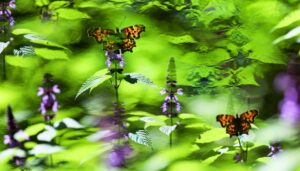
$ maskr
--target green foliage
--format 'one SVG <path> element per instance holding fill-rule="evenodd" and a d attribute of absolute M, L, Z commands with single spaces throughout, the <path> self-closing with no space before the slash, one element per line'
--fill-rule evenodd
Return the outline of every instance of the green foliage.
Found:
<path fill-rule="evenodd" d="M 60 18 L 71 20 L 85 19 L 89 19 L 90 17 L 86 14 L 77 10 L 72 9 L 68 9 L 64 8 L 65 9 L 59 9 L 55 11 L 58 13 L 58 14 Z"/>
<path fill-rule="evenodd" d="M 172 125 L 174 126 L 161 126 L 159 129 L 159 130 L 168 136 L 170 136 L 171 133 L 176 129 L 177 125 Z"/>
<path fill-rule="evenodd" d="M 290 58 L 299 59 L 299 30 L 300 11 L 297 0 L 240 1 L 236 0 L 141 0 L 137 1 L 129 0 L 17 0 L 17 9 L 11 9 L 16 24 L 10 29 L 10 35 L 1 36 L 0 46 L 1 62 L 0 69 L 6 66 L 7 80 L 0 83 L 0 124 L 1 138 L 7 132 L 4 108 L 9 104 L 15 109 L 16 120 L 25 133 L 30 136 L 30 140 L 24 140 L 24 149 L 29 156 L 29 164 L 32 170 L 113 170 L 107 167 L 107 154 L 113 149 L 112 145 L 121 143 L 116 141 L 109 145 L 97 140 L 90 143 L 90 136 L 104 131 L 98 127 L 98 119 L 104 115 L 113 116 L 111 109 L 116 89 L 110 88 L 104 83 L 115 84 L 115 75 L 118 83 L 123 83 L 119 88 L 119 97 L 126 110 L 123 116 L 124 126 L 130 132 L 127 137 L 134 152 L 126 162 L 126 167 L 117 170 L 131 170 L 154 171 L 159 170 L 176 171 L 187 170 L 192 171 L 205 170 L 209 171 L 256 170 L 260 171 L 279 170 L 299 170 L 299 128 L 284 122 L 277 116 L 281 95 L 272 88 L 275 75 L 286 70 Z M 129 26 L 141 23 L 146 26 L 146 32 L 140 36 L 132 53 L 124 53 L 125 66 L 121 73 L 111 72 L 105 66 L 105 56 L 101 46 L 87 36 L 87 30 L 91 28 L 112 29 Z M 261 113 L 244 141 L 249 141 L 248 159 L 247 163 L 236 163 L 233 159 L 239 150 L 236 137 L 229 138 L 227 131 L 214 121 L 217 114 L 235 114 L 252 108 L 260 109 Z M 55 82 L 60 86 L 61 93 L 57 95 L 59 110 L 52 123 L 42 123 L 43 119 L 38 110 L 41 99 L 36 96 L 38 87 L 42 85 L 43 73 L 51 73 Z M 174 118 L 173 126 L 169 126 L 170 119 L 161 113 L 161 105 L 165 97 L 159 95 L 159 87 L 165 86 L 166 72 L 168 81 L 178 81 L 178 88 L 183 88 L 185 96 L 179 98 L 184 113 Z M 17 149 L 7 150 L 7 146 L 0 144 L 0 170 L 18 170 L 7 164 L 13 156 L 24 151 Z M 268 157 L 270 142 L 283 142 L 284 151 L 273 158 Z M 35 54 L 19 55 L 13 52 L 25 46 L 33 47 Z M 54 167 L 47 166 L 50 153 L 54 161 Z M 77 98 L 87 91 L 94 92 L 89 96 Z M 169 139 L 172 132 L 173 146 L 169 149 Z M 278 118 L 273 121 L 267 118 Z"/>
<path fill-rule="evenodd" d="M 108 69 L 103 69 L 99 71 L 98 71 L 84 82 L 83 85 L 82 85 L 77 93 L 76 97 L 74 98 L 76 98 L 84 92 L 89 89 L 90 89 L 90 92 L 96 87 L 103 83 L 112 77 L 110 76 L 112 75 L 108 75 L 107 70 Z"/>
<path fill-rule="evenodd" d="M 140 73 L 124 73 L 124 80 L 132 84 L 139 83 L 141 83 L 152 86 L 156 86 L 151 80 L 142 74 Z"/>
<path fill-rule="evenodd" d="M 167 73 L 167 82 L 176 82 L 177 80 L 176 72 L 175 59 L 172 57 L 171 56 L 169 63 Z"/>
<path fill-rule="evenodd" d="M 139 144 L 141 144 L 152 148 L 152 144 L 151 140 L 149 136 L 149 133 L 145 130 L 140 130 L 135 133 L 129 133 L 128 135 L 130 139 Z"/>

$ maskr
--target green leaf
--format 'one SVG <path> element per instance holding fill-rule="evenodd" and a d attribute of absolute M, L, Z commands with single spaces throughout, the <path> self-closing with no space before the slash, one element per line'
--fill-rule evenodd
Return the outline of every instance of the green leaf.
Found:
<path fill-rule="evenodd" d="M 62 7 L 66 7 L 71 3 L 67 1 L 53 1 L 55 2 L 51 2 L 48 7 L 49 9 L 54 10 Z"/>
<path fill-rule="evenodd" d="M 49 0 L 35 0 L 35 2 L 36 6 L 37 6 L 41 7 L 49 4 Z"/>
<path fill-rule="evenodd" d="M 255 77 L 255 73 L 259 71 L 259 68 L 258 70 L 257 65 L 251 65 L 244 68 L 241 68 L 239 74 L 238 72 L 237 76 L 239 80 L 239 85 L 252 85 L 259 86 L 259 85 L 256 80 Z"/>
<path fill-rule="evenodd" d="M 26 128 L 24 132 L 28 135 L 31 136 L 33 136 L 40 132 L 40 131 L 44 130 L 45 126 L 45 124 L 43 123 L 37 123 L 39 124 L 32 125 Z"/>
<path fill-rule="evenodd" d="M 144 117 L 141 117 L 140 120 L 145 122 L 144 128 L 147 128 L 151 126 L 161 126 L 166 124 L 164 122 L 167 118 L 164 116 L 148 116 Z"/>
<path fill-rule="evenodd" d="M 231 57 L 228 52 L 225 49 L 217 48 L 213 50 L 206 53 L 190 52 L 187 53 L 180 59 L 190 64 L 195 65 L 215 65 L 231 58 Z"/>
<path fill-rule="evenodd" d="M 85 19 L 89 19 L 91 17 L 85 13 L 82 12 L 74 9 L 61 8 L 61 9 L 56 10 L 56 11 L 58 14 L 59 18 L 61 18 L 71 20 Z"/>
<path fill-rule="evenodd" d="M 37 145 L 33 148 L 33 149 L 29 151 L 29 154 L 36 155 L 45 155 L 52 154 L 64 151 L 64 148 L 60 146 L 54 146 L 46 144 L 39 144 Z"/>
<path fill-rule="evenodd" d="M 161 4 L 162 3 L 157 0 L 153 1 L 151 1 L 144 5 L 140 8 L 140 11 L 143 12 L 155 7 L 156 8 L 157 8 L 167 11 L 169 10 L 168 6 Z"/>
<path fill-rule="evenodd" d="M 128 134 L 129 138 L 135 142 L 139 144 L 141 144 L 152 148 L 152 143 L 150 138 L 149 137 L 149 133 L 145 130 L 140 130 L 135 133 L 136 134 L 130 133 Z"/>
<path fill-rule="evenodd" d="M 164 35 L 165 38 L 171 43 L 175 44 L 190 43 L 197 43 L 197 42 L 192 36 L 188 35 L 178 36 Z"/>
<path fill-rule="evenodd" d="M 160 131 L 168 136 L 170 136 L 171 133 L 176 129 L 177 125 L 172 125 L 174 126 L 161 126 L 159 129 Z"/>
<path fill-rule="evenodd" d="M 38 134 L 37 138 L 40 142 L 41 141 L 51 142 L 54 137 L 55 139 L 56 133 L 56 129 L 51 126 L 47 125 L 45 127 L 45 131 L 44 131 L 39 134 Z"/>
<path fill-rule="evenodd" d="M 276 39 L 273 43 L 273 44 L 277 44 L 281 42 L 282 41 L 293 38 L 299 35 L 300 33 L 300 26 L 297 27 L 291 30 L 286 34 Z"/>
<path fill-rule="evenodd" d="M 255 31 L 257 32 L 253 32 L 248 36 L 251 37 L 251 41 L 247 44 L 242 47 L 243 51 L 247 51 L 251 50 L 253 52 L 249 54 L 248 58 L 253 59 L 260 61 L 264 63 L 279 64 L 285 64 L 284 56 L 280 50 L 275 46 L 273 44 L 274 39 L 273 38 L 270 34 L 266 34 L 265 32 L 261 31 Z"/>
<path fill-rule="evenodd" d="M 83 126 L 74 119 L 72 118 L 64 118 L 63 120 L 59 122 L 55 122 L 54 125 L 55 128 L 57 128 L 62 124 L 68 128 L 79 129 L 83 128 Z"/>
<path fill-rule="evenodd" d="M 62 48 L 66 50 L 70 50 L 69 49 L 61 45 L 51 41 L 47 40 L 43 38 L 37 34 L 25 34 L 24 36 L 25 38 L 30 40 L 30 42 L 41 45 L 49 46 L 54 47 Z M 18 33 L 18 34 L 23 32 L 21 31 L 16 33 Z"/>
<path fill-rule="evenodd" d="M 132 84 L 138 83 L 142 83 L 148 85 L 156 87 L 156 85 L 148 78 L 144 75 L 140 73 L 125 73 L 124 75 L 124 79 L 128 82 Z"/>
<path fill-rule="evenodd" d="M 6 47 L 10 44 L 10 41 L 6 42 L 0 42 L 0 55 Z"/>
<path fill-rule="evenodd" d="M 108 75 L 107 69 L 103 69 L 97 72 L 85 81 L 79 90 L 75 98 L 75 99 L 84 92 L 89 89 L 90 89 L 91 92 L 93 89 L 101 84 L 107 80 L 111 78 L 111 75 Z"/>
<path fill-rule="evenodd" d="M 30 142 L 27 141 L 23 143 L 25 144 L 24 145 L 26 149 L 31 149 L 37 145 L 37 143 L 33 141 L 28 141 Z"/>
<path fill-rule="evenodd" d="M 212 163 L 219 157 L 222 155 L 220 154 L 216 154 L 218 155 L 214 155 L 210 157 L 209 157 L 202 162 L 204 164 L 210 165 Z"/>
<path fill-rule="evenodd" d="M 21 148 L 9 148 L 5 150 L 2 150 L 0 153 L 0 163 L 2 166 L 2 163 L 9 162 L 9 159 L 10 161 L 13 157 L 17 156 L 21 157 L 25 157 L 26 156 L 25 151 L 20 149 Z"/>
<path fill-rule="evenodd" d="M 226 130 L 223 128 L 214 128 L 212 129 L 207 131 L 200 135 L 200 139 L 199 137 L 196 141 L 196 143 L 207 143 L 219 140 L 226 137 L 230 137 L 226 134 Z"/>
<path fill-rule="evenodd" d="M 14 29 L 12 32 L 12 34 L 16 35 L 31 34 L 35 34 L 35 32 L 29 29 L 24 29 L 20 28 L 22 29 Z"/>
<path fill-rule="evenodd" d="M 76 7 L 81 8 L 99 8 L 102 6 L 98 4 L 98 3 L 90 1 L 85 1 L 83 2 L 82 2 Z"/>
<path fill-rule="evenodd" d="M 67 53 L 63 50 L 54 50 L 46 48 L 34 48 L 36 55 L 37 55 L 45 59 L 51 60 L 58 59 L 65 59 L 63 60 L 69 59 Z"/>
<path fill-rule="evenodd" d="M 300 9 L 296 10 L 290 13 L 286 16 L 272 29 L 273 31 L 277 29 L 283 28 L 293 24 L 296 22 L 300 21 Z"/>
<path fill-rule="evenodd" d="M 37 58 L 31 57 L 27 57 L 17 56 L 7 55 L 6 57 L 5 55 L 6 61 L 7 63 L 11 65 L 16 67 L 27 68 L 35 68 L 38 64 Z"/>

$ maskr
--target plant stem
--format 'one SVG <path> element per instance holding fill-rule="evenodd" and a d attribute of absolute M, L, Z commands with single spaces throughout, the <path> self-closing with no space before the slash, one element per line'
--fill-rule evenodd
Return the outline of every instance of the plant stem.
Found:
<path fill-rule="evenodd" d="M 173 117 L 172 119 L 173 115 L 173 104 L 171 104 L 170 107 L 170 125 L 172 128 L 173 124 Z M 172 132 L 174 131 L 171 131 L 169 137 L 169 143 L 171 149 L 172 147 L 172 143 L 173 145 L 172 140 Z M 172 94 L 173 92 L 173 90 L 171 86 L 170 91 Z"/>
<path fill-rule="evenodd" d="M 53 167 L 53 158 L 51 154 L 49 156 L 49 161 L 50 167 Z"/>
<path fill-rule="evenodd" d="M 242 160 L 245 162 L 247 161 L 247 151 L 244 150 L 241 143 L 240 138 L 237 136 L 239 144 L 240 150 L 242 152 L 240 152 Z M 248 146 L 247 147 L 248 149 Z"/>
<path fill-rule="evenodd" d="M 119 104 L 119 95 L 118 90 L 119 86 L 118 81 L 118 72 L 116 72 L 117 68 L 117 64 L 115 61 L 114 66 L 115 66 L 114 70 L 115 68 L 114 77 L 114 87 L 115 91 L 116 103 Z"/>
<path fill-rule="evenodd" d="M 246 146 L 245 157 L 245 162 L 247 162 L 248 148 L 248 142 L 246 142 Z"/>
<path fill-rule="evenodd" d="M 50 167 L 53 167 L 53 159 L 52 154 L 50 154 L 48 155 L 49 163 Z M 52 125 L 51 120 L 47 120 L 49 121 L 45 121 L 46 125 L 49 124 L 47 125 Z M 55 142 L 55 139 L 54 140 Z"/>
<path fill-rule="evenodd" d="M 2 76 L 3 80 L 6 80 L 7 76 L 6 78 L 6 61 L 4 53 L 2 56 L 1 54 L 2 58 Z"/>
<path fill-rule="evenodd" d="M 169 138 L 169 143 L 171 149 L 172 147 L 172 132 L 174 131 L 171 131 Z M 171 115 L 170 120 L 170 125 L 172 128 L 173 124 L 173 119 Z"/>

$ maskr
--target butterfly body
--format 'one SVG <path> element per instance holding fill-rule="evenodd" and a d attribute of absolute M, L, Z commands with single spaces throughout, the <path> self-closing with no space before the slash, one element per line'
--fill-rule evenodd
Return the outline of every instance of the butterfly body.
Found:
<path fill-rule="evenodd" d="M 108 51 L 112 50 L 117 51 L 120 49 L 124 52 L 128 51 L 132 52 L 132 49 L 137 46 L 136 45 L 135 39 L 138 39 L 143 31 L 145 31 L 145 26 L 141 25 L 136 25 L 132 26 L 126 27 L 121 30 L 121 32 L 117 27 L 116 30 L 109 29 L 105 29 L 97 28 L 93 30 L 89 30 L 87 34 L 91 37 L 94 37 L 97 42 L 103 44 L 103 49 Z"/>
<path fill-rule="evenodd" d="M 254 118 L 258 115 L 258 111 L 256 110 L 251 110 L 246 112 L 245 112 L 240 115 L 232 116 L 234 115 L 228 115 L 220 114 L 222 115 L 217 115 L 216 120 L 219 121 L 222 127 L 226 127 L 226 133 L 230 135 L 230 137 L 234 136 L 238 136 L 242 134 L 248 134 L 248 133 L 251 128 L 251 123 L 255 122 L 254 121 Z"/>

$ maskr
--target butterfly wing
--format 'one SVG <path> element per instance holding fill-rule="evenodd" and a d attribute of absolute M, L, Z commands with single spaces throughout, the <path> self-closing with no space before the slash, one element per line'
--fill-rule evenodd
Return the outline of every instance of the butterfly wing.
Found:
<path fill-rule="evenodd" d="M 248 133 L 251 128 L 251 126 L 249 122 L 247 121 L 241 121 L 240 126 L 239 134 L 248 134 Z"/>
<path fill-rule="evenodd" d="M 115 31 L 111 29 L 105 29 L 97 28 L 93 30 L 88 30 L 88 34 L 90 37 L 94 37 L 98 43 L 102 43 L 108 40 L 108 37 L 112 35 L 116 35 L 117 34 L 116 31 Z"/>
<path fill-rule="evenodd" d="M 220 122 L 221 126 L 224 127 L 229 125 L 232 124 L 235 119 L 236 118 L 232 115 L 228 115 L 220 114 L 222 115 L 217 115 L 216 120 Z"/>
<path fill-rule="evenodd" d="M 122 52 L 128 51 L 132 52 L 132 50 L 135 46 L 136 48 L 136 43 L 134 39 L 130 38 L 126 38 L 121 41 L 123 41 L 122 44 Z"/>
<path fill-rule="evenodd" d="M 144 31 L 145 31 L 145 26 L 143 25 L 136 25 L 132 26 L 126 27 L 121 30 L 121 32 L 125 33 L 126 38 L 130 38 L 135 39 L 139 38 L 141 33 Z"/>
<path fill-rule="evenodd" d="M 238 136 L 238 132 L 237 127 L 234 123 L 230 123 L 232 124 L 227 125 L 226 129 L 226 133 L 230 135 L 230 137 L 234 136 Z"/>
<path fill-rule="evenodd" d="M 240 115 L 240 118 L 244 121 L 248 121 L 246 122 L 253 123 L 254 122 L 254 118 L 258 115 L 258 111 L 256 110 L 249 110 L 251 111 L 244 112 L 244 113 Z"/>

